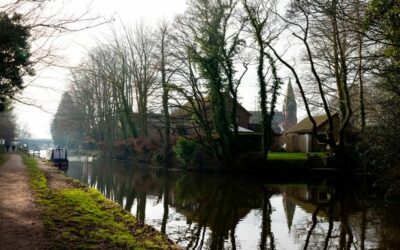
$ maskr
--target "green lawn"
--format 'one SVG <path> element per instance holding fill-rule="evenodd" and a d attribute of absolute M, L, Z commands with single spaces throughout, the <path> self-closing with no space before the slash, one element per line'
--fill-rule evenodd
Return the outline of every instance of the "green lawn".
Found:
<path fill-rule="evenodd" d="M 286 152 L 270 152 L 268 155 L 268 160 L 292 160 L 303 161 L 307 160 L 307 154 L 302 152 L 298 153 Z M 311 152 L 310 155 L 325 156 L 325 153 L 323 152 Z"/>

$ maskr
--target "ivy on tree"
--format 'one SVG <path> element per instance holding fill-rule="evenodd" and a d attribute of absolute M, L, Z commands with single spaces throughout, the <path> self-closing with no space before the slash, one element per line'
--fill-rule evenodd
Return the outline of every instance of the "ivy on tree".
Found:
<path fill-rule="evenodd" d="M 15 14 L 11 17 L 7 14 L 1 11 L 0 16 L 0 112 L 5 111 L 8 107 L 11 99 L 13 99 L 16 94 L 24 88 L 23 81 L 23 75 L 33 75 L 33 71 L 31 67 L 30 54 L 29 52 L 30 48 L 28 40 L 30 35 L 29 32 L 29 28 L 24 26 L 21 24 L 22 20 L 21 15 Z"/>

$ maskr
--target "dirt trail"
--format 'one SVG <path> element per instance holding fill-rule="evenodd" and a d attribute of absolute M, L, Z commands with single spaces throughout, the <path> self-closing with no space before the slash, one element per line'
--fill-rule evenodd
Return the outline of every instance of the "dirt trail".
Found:
<path fill-rule="evenodd" d="M 0 249 L 46 249 L 46 241 L 44 235 L 44 229 L 41 221 L 39 217 L 39 208 L 34 202 L 32 191 L 29 186 L 29 176 L 20 156 L 16 154 L 10 154 L 7 162 L 0 166 Z"/>

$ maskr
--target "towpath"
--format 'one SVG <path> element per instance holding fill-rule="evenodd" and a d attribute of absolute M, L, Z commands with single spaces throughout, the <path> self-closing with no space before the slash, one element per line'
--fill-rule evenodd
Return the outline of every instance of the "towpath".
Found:
<path fill-rule="evenodd" d="M 9 158 L 4 164 L 0 166 L 0 249 L 46 249 L 46 241 L 44 235 L 44 229 L 39 216 L 40 214 L 39 207 L 35 204 L 33 194 L 29 184 L 29 176 L 21 157 L 17 154 L 10 153 Z"/>

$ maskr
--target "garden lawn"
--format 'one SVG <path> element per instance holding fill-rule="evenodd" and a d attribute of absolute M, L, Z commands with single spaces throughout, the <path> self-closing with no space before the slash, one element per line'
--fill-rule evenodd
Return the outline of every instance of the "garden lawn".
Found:
<path fill-rule="evenodd" d="M 270 152 L 268 155 L 268 160 L 288 160 L 293 161 L 291 160 L 303 161 L 307 160 L 307 157 L 305 153 L 296 153 L 278 152 Z"/>
<path fill-rule="evenodd" d="M 284 161 L 306 161 L 308 157 L 306 153 L 302 152 L 297 153 L 289 152 L 270 152 L 268 155 L 268 160 L 275 161 L 275 160 Z M 314 156 L 314 155 L 322 157 L 326 155 L 325 154 L 324 152 L 312 152 L 308 154 Z"/>

